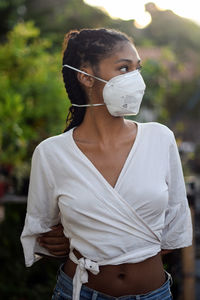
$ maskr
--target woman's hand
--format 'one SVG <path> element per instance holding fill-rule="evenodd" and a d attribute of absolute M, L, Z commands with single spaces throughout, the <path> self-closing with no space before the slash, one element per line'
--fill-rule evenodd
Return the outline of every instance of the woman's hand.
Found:
<path fill-rule="evenodd" d="M 41 246 L 47 249 L 50 253 L 50 254 L 58 256 L 67 256 L 69 253 L 69 240 L 64 236 L 63 231 L 63 226 L 60 224 L 53 226 L 51 231 L 48 232 L 41 235 L 37 240 L 40 246 Z"/>

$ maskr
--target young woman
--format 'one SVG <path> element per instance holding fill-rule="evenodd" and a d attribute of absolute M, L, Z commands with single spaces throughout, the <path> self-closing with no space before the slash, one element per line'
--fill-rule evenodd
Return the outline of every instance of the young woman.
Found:
<path fill-rule="evenodd" d="M 145 88 L 145 84 L 140 73 L 141 64 L 139 55 L 131 40 L 123 33 L 105 29 L 87 29 L 66 34 L 63 59 L 63 77 L 67 93 L 72 104 L 67 119 L 67 127 L 64 133 L 47 139 L 38 145 L 33 153 L 26 220 L 21 239 L 24 249 L 26 265 L 31 266 L 38 258 L 35 253 L 48 253 L 38 242 L 38 236 L 42 233 L 50 231 L 52 226 L 62 223 L 65 237 L 60 238 L 67 250 L 69 241 L 69 257 L 61 267 L 52 299 L 91 299 L 106 300 L 120 298 L 124 300 L 133 299 L 172 299 L 170 288 L 170 275 L 164 271 L 161 256 L 163 251 L 191 245 L 192 239 L 191 219 L 186 196 L 183 174 L 174 135 L 166 126 L 156 123 L 141 123 L 125 120 L 124 116 L 138 114 Z M 63 247 L 45 246 L 59 255 L 65 252 Z M 49 233 L 50 237 L 61 230 L 56 227 Z"/>

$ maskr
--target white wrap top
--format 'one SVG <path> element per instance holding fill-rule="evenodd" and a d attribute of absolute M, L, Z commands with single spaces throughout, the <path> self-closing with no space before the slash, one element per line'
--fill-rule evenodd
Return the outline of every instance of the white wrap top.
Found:
<path fill-rule="evenodd" d="M 64 228 L 64 233 L 70 242 L 70 259 L 76 263 L 77 267 L 73 282 L 73 300 L 78 300 L 82 282 L 86 283 L 88 279 L 87 269 L 94 274 L 98 274 L 100 265 L 116 265 L 126 263 L 137 263 L 155 255 L 162 249 L 174 249 L 189 246 L 192 242 L 192 228 L 190 212 L 186 195 L 184 179 L 179 154 L 173 133 L 165 125 L 153 123 L 136 123 L 138 127 L 137 136 L 124 165 L 114 188 L 110 185 L 85 155 L 80 151 L 73 138 L 73 129 L 65 133 L 46 139 L 37 146 L 33 154 L 28 197 L 27 213 L 21 239 L 24 251 L 26 265 L 31 266 L 39 257 L 35 254 L 36 252 L 48 254 L 46 250 L 38 245 L 36 240 L 39 234 L 49 231 L 50 227 L 61 222 Z M 83 257 L 78 260 L 73 253 L 73 249 L 77 249 Z"/>

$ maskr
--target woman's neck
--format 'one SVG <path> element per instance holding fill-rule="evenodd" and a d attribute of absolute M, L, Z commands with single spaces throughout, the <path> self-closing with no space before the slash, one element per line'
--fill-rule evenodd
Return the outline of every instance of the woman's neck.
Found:
<path fill-rule="evenodd" d="M 111 116 L 104 105 L 99 107 L 91 107 L 86 110 L 86 113 L 83 121 L 79 128 L 78 133 L 79 131 L 80 136 L 85 138 L 93 142 L 107 143 L 111 141 L 116 141 L 114 140 L 119 139 L 120 133 L 122 133 L 126 126 L 126 125 L 125 121 L 123 117 L 115 117 Z"/>

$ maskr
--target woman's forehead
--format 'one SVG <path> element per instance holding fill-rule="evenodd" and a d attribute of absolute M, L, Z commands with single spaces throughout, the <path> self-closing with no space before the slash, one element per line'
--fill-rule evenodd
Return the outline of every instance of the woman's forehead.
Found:
<path fill-rule="evenodd" d="M 126 43 L 119 43 L 113 50 L 111 55 L 104 60 L 105 61 L 110 62 L 119 63 L 122 61 L 129 61 L 136 62 L 140 61 L 140 58 L 138 53 L 135 47 L 132 43 L 128 42 L 124 42 Z"/>

